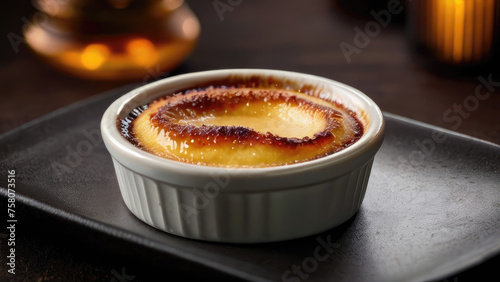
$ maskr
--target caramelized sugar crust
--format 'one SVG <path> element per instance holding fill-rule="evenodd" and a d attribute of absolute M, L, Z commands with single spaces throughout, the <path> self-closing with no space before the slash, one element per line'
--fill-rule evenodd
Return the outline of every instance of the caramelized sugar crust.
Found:
<path fill-rule="evenodd" d="M 348 147 L 359 139 L 363 133 L 363 128 L 353 112 L 345 108 L 341 104 L 324 100 L 298 91 L 275 88 L 229 87 L 209 87 L 202 89 L 196 89 L 173 95 L 152 102 L 131 124 L 131 133 L 136 144 L 141 148 L 158 156 L 194 164 L 227 167 L 265 167 L 292 164 L 306 161 L 329 155 Z"/>

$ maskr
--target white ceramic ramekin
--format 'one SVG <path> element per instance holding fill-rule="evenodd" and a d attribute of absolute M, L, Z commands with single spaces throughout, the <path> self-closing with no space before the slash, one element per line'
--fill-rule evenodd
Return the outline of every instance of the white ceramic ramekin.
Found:
<path fill-rule="evenodd" d="M 294 72 L 258 69 L 226 69 L 184 74 L 168 78 L 143 86 L 131 91 L 112 103 L 103 116 L 101 124 L 102 137 L 113 161 L 123 200 L 132 213 L 147 224 L 169 233 L 189 238 L 211 241 L 235 243 L 255 243 L 280 241 L 312 235 L 332 228 L 346 221 L 358 211 L 364 197 L 374 157 L 383 142 L 384 124 L 383 113 L 370 98 L 354 88 L 326 78 Z M 265 168 L 220 168 L 194 165 L 161 158 L 137 148 L 122 136 L 117 125 L 117 119 L 127 116 L 131 110 L 166 94 L 207 82 L 226 78 L 232 75 L 271 77 L 275 79 L 310 85 L 323 89 L 322 98 L 339 99 L 350 109 L 357 112 L 364 127 L 364 134 L 357 142 L 345 149 L 329 156 L 306 162 L 291 165 Z"/>

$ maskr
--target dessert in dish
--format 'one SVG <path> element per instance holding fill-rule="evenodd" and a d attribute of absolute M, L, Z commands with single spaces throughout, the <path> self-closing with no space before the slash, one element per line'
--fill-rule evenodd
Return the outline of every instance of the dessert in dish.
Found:
<path fill-rule="evenodd" d="M 113 102 L 104 114 L 101 123 L 102 137 L 112 159 L 122 197 L 128 209 L 142 221 L 168 233 L 198 240 L 232 243 L 255 243 L 274 242 L 309 236 L 337 226 L 353 216 L 363 201 L 375 155 L 382 144 L 385 125 L 382 112 L 370 98 L 358 90 L 336 81 L 308 74 L 276 70 L 256 69 L 229 69 L 198 72 L 174 76 L 136 88 Z"/>
<path fill-rule="evenodd" d="M 289 85 L 284 87 L 283 83 L 271 83 L 254 79 L 233 78 L 232 80 L 214 82 L 206 85 L 166 94 L 162 97 L 135 109 L 128 117 L 121 121 L 123 132 L 128 139 L 140 148 L 157 156 L 192 164 L 225 167 L 270 167 L 304 162 L 333 154 L 354 144 L 363 135 L 363 126 L 354 113 L 339 101 L 332 101 L 321 98 L 322 90 L 309 87 L 295 88 Z"/>

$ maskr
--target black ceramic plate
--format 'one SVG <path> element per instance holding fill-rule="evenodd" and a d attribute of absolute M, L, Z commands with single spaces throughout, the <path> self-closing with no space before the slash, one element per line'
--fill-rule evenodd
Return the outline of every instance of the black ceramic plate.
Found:
<path fill-rule="evenodd" d="M 6 179 L 7 169 L 15 169 L 17 177 L 17 201 L 46 214 L 89 231 L 103 233 L 115 240 L 143 250 L 156 252 L 168 259 L 254 281 L 323 281 L 327 280 L 418 281 L 440 279 L 500 253 L 500 146 L 413 121 L 386 113 L 387 129 L 385 141 L 375 160 L 364 201 L 358 213 L 344 225 L 314 236 L 280 243 L 249 245 L 218 244 L 191 240 L 164 233 L 148 226 L 133 216 L 126 208 L 120 194 L 111 160 L 99 134 L 100 117 L 109 105 L 133 86 L 128 86 L 59 110 L 10 132 L 0 137 L 0 167 L 1 179 Z M 4 186 L 0 190 L 2 203 L 6 203 L 7 191 Z"/>

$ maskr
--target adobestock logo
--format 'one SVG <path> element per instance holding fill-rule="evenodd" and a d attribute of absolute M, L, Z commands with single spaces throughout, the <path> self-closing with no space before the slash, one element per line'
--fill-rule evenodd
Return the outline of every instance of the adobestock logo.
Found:
<path fill-rule="evenodd" d="M 238 6 L 244 1 L 242 0 L 224 0 L 226 1 L 218 0 L 214 0 L 212 3 L 213 6 L 221 22 L 223 22 L 225 18 L 224 17 L 224 13 L 228 12 L 232 12 L 236 9 L 234 8 Z"/>
<path fill-rule="evenodd" d="M 162 70 L 159 63 L 154 66 L 148 67 L 145 68 L 145 69 L 147 73 L 143 78 L 142 82 L 142 86 L 162 79 L 168 77 L 169 73 Z"/>
<path fill-rule="evenodd" d="M 228 186 L 230 182 L 230 178 L 229 174 L 224 171 L 219 173 L 210 173 L 211 181 L 207 182 L 202 188 L 192 188 L 192 203 L 179 203 L 181 213 L 181 217 L 186 224 L 191 224 L 191 216 L 198 216 L 200 212 L 208 207 L 214 198 L 218 196 L 221 190 Z"/>
<path fill-rule="evenodd" d="M 80 140 L 75 146 L 68 145 L 65 147 L 66 153 L 65 157 L 60 161 L 53 161 L 51 165 L 53 169 L 57 175 L 61 175 L 65 173 L 70 173 L 82 163 L 85 157 L 88 157 L 93 151 L 95 147 L 99 146 L 102 142 L 101 134 L 99 129 L 84 130 L 85 129 L 80 132 L 83 135 L 84 139 Z"/>
<path fill-rule="evenodd" d="M 25 39 L 24 35 L 30 26 L 39 26 L 47 24 L 49 21 L 49 14 L 53 15 L 59 13 L 63 6 L 67 5 L 70 0 L 53 0 L 49 1 L 39 1 L 43 3 L 43 8 L 48 14 L 47 14 L 41 11 L 38 11 L 29 18 L 25 16 L 21 17 L 20 21 L 23 23 L 22 27 L 22 31 L 20 34 L 13 32 L 7 33 L 7 37 L 15 54 L 18 54 L 20 50 L 19 46 L 24 43 L 25 44 L 29 43 Z M 37 7 L 36 1 L 30 1 L 34 3 L 34 7 Z"/>
<path fill-rule="evenodd" d="M 319 268 L 319 263 L 325 261 L 334 253 L 335 249 L 339 248 L 340 244 L 331 242 L 331 235 L 328 235 L 325 240 L 319 236 L 315 238 L 318 244 L 313 251 L 312 256 L 307 257 L 302 260 L 301 264 L 295 265 L 297 264 L 292 265 L 289 270 L 287 270 L 283 273 L 281 278 L 283 282 L 298 282 L 309 279 L 311 273 L 315 272 Z"/>
<path fill-rule="evenodd" d="M 135 278 L 135 276 L 127 274 L 126 272 L 126 268 L 124 266 L 121 270 L 121 273 L 120 273 L 114 269 L 112 270 L 111 271 L 114 277 L 110 279 L 110 282 L 114 282 L 119 281 L 123 282 L 128 281 L 133 281 Z"/>
<path fill-rule="evenodd" d="M 482 76 L 477 77 L 479 83 L 476 87 L 474 93 L 466 97 L 459 103 L 455 103 L 449 108 L 443 112 L 442 120 L 447 123 L 452 123 L 451 128 L 453 130 L 458 130 L 461 126 L 464 120 L 470 117 L 472 113 L 478 110 L 482 101 L 487 100 L 496 90 L 496 88 L 500 86 L 500 81 L 494 81 L 491 73 L 486 78 Z M 414 143 L 417 148 L 409 153 L 406 158 L 402 156 L 398 157 L 401 166 L 411 166 L 415 167 L 424 165 L 429 158 L 433 155 L 437 148 L 437 144 L 444 144 L 447 138 L 446 134 L 440 131 L 433 130 L 430 137 L 420 140 L 414 140 Z"/>
<path fill-rule="evenodd" d="M 500 86 L 500 81 L 493 81 L 493 75 L 489 74 L 487 78 L 480 76 L 477 77 L 479 84 L 476 86 L 474 94 L 468 96 L 460 103 L 454 103 L 452 107 L 446 110 L 443 114 L 443 120 L 448 123 L 452 123 L 454 124 L 450 127 L 454 130 L 458 129 L 462 124 L 463 120 L 470 117 L 471 113 L 477 111 L 480 105 L 480 102 L 485 100 L 489 98 L 493 92 L 495 92 L 496 88 Z"/>

